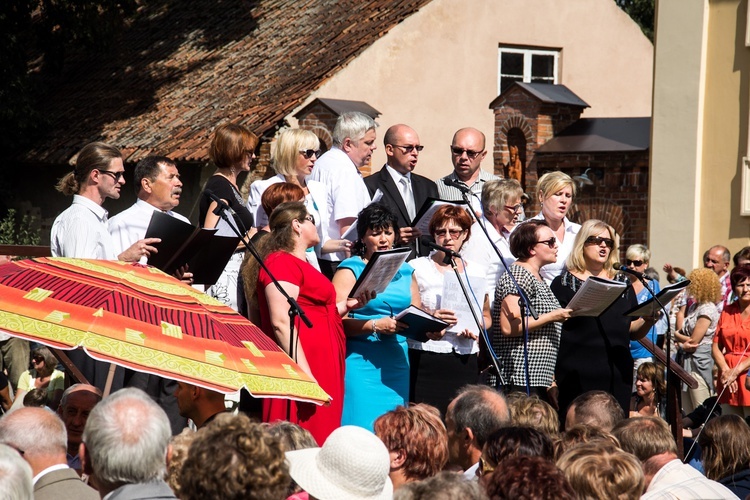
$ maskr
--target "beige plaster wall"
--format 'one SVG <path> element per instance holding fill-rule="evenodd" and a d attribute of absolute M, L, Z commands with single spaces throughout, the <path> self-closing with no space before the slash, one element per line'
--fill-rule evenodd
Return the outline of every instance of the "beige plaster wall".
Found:
<path fill-rule="evenodd" d="M 655 54 L 654 103 L 651 168 L 650 243 L 655 265 L 668 261 L 688 269 L 700 266 L 703 252 L 713 244 L 725 244 L 733 253 L 750 243 L 750 217 L 740 217 L 740 162 L 747 153 L 748 94 L 750 70 L 750 55 L 744 45 L 747 0 L 659 0 Z"/>
<path fill-rule="evenodd" d="M 467 126 L 477 127 L 487 135 L 490 153 L 483 164 L 488 171 L 492 169 L 490 141 L 493 135 L 493 113 L 487 106 L 497 95 L 498 45 L 505 44 L 561 48 L 561 81 L 592 106 L 584 114 L 588 117 L 615 116 L 649 116 L 651 109 L 653 46 L 633 21 L 610 0 L 433 0 L 420 11 L 397 26 L 324 84 L 303 106 L 316 97 L 323 97 L 366 101 L 381 112 L 378 148 L 373 159 L 373 169 L 377 170 L 385 161 L 381 139 L 385 128 L 396 123 L 407 123 L 417 130 L 424 148 L 416 172 L 436 180 L 451 171 L 449 144 L 456 129 Z"/>
<path fill-rule="evenodd" d="M 698 220 L 700 209 L 700 179 L 703 119 L 702 110 L 705 65 L 703 52 L 707 28 L 707 0 L 658 0 L 655 48 L 654 99 L 652 130 L 649 225 L 649 246 L 652 252 L 653 264 L 658 267 L 666 261 L 686 269 L 695 267 L 698 250 Z"/>
<path fill-rule="evenodd" d="M 709 5 L 709 16 L 706 58 L 706 76 L 704 114 L 702 169 L 700 196 L 701 200 L 699 239 L 700 259 L 703 250 L 717 243 L 723 243 L 734 253 L 750 243 L 750 217 L 739 215 L 741 194 L 741 158 L 748 155 L 748 107 L 750 67 L 750 49 L 745 47 L 747 0 L 720 1 L 710 0 Z"/>

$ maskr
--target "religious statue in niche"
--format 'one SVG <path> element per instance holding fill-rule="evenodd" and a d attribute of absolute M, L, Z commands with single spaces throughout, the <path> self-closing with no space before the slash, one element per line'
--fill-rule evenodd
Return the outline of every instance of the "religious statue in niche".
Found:
<path fill-rule="evenodd" d="M 509 148 L 510 154 L 510 158 L 508 163 L 506 167 L 506 178 L 516 179 L 520 183 L 522 183 L 522 173 L 523 168 L 521 159 L 519 154 L 519 150 L 518 146 L 512 145 Z"/>

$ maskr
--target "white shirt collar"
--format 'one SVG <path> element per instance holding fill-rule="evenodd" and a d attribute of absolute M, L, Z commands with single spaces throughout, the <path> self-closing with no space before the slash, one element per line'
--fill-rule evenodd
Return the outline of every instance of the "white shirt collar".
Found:
<path fill-rule="evenodd" d="M 67 464 L 55 464 L 41 471 L 33 477 L 32 482 L 34 486 L 40 478 L 45 475 L 52 472 L 59 470 L 67 469 L 69 468 Z"/>
<path fill-rule="evenodd" d="M 386 164 L 385 167 L 386 169 L 393 179 L 396 185 L 399 186 L 401 179 L 406 178 L 410 182 L 410 172 L 404 175 L 394 169 L 390 165 Z"/>
<path fill-rule="evenodd" d="M 86 197 L 76 194 L 73 198 L 73 204 L 77 204 L 82 205 L 90 210 L 100 219 L 105 222 L 106 222 L 108 215 L 108 211 L 98 204 L 92 200 Z"/>

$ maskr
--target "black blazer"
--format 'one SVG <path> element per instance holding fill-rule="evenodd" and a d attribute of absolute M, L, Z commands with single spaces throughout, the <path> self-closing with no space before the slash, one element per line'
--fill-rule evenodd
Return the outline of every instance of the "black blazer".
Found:
<path fill-rule="evenodd" d="M 400 190 L 385 166 L 381 170 L 365 178 L 365 182 L 371 197 L 379 188 L 383 193 L 382 203 L 394 209 L 399 227 L 409 227 L 411 224 L 405 204 L 401 196 Z M 429 198 L 439 198 L 436 184 L 432 180 L 411 172 L 411 183 L 415 204 L 415 210 L 418 212 L 424 202 Z M 428 255 L 430 250 L 421 244 L 419 255 Z M 410 246 L 412 250 L 409 260 L 416 256 L 416 246 L 413 242 Z"/>

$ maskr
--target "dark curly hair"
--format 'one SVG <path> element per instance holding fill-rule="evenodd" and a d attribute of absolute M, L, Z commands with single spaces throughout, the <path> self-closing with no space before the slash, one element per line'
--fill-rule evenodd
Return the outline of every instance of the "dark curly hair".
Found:
<path fill-rule="evenodd" d="M 273 500 L 285 497 L 291 480 L 280 441 L 266 432 L 261 424 L 252 422 L 246 415 L 236 415 L 222 414 L 199 432 L 189 449 L 187 457 L 180 472 L 181 486 L 181 499 L 186 500 L 201 500 L 209 498 L 220 498 L 224 500 Z"/>
<path fill-rule="evenodd" d="M 357 216 L 357 239 L 352 248 L 352 255 L 363 256 L 365 252 L 365 247 L 362 242 L 367 230 L 378 230 L 392 228 L 395 235 L 394 246 L 399 243 L 399 234 L 400 228 L 395 213 L 385 205 L 378 203 L 372 203 L 363 209 Z"/>

